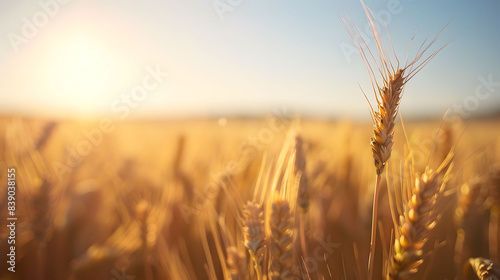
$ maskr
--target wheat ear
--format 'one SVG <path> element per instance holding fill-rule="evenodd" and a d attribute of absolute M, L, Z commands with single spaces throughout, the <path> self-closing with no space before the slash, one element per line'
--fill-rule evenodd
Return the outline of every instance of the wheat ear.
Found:
<path fill-rule="evenodd" d="M 467 275 L 467 272 L 471 267 L 478 280 L 500 280 L 500 267 L 491 260 L 483 258 L 470 258 L 464 269 L 465 274 Z M 465 279 L 470 279 L 469 277 Z"/>
<path fill-rule="evenodd" d="M 468 226 L 472 220 L 476 219 L 477 211 L 478 206 L 484 203 L 485 196 L 481 193 L 484 182 L 481 178 L 477 177 L 472 180 L 463 184 L 458 190 L 457 205 L 454 214 L 454 221 L 457 228 L 457 236 L 455 244 L 454 259 L 457 270 L 461 268 L 463 264 L 463 258 L 468 255 L 468 248 L 465 243 Z"/>
<path fill-rule="evenodd" d="M 293 260 L 292 248 L 293 234 L 291 214 L 288 201 L 278 198 L 273 201 L 272 205 L 270 222 L 271 234 L 271 267 L 270 271 L 271 275 L 271 279 L 290 279 L 294 277 L 291 268 Z"/>
<path fill-rule="evenodd" d="M 395 123 L 405 84 L 415 76 L 442 48 L 435 52 L 419 64 L 418 62 L 423 55 L 441 34 L 445 30 L 443 29 L 429 45 L 424 48 L 425 40 L 419 49 L 414 59 L 409 64 L 407 59 L 404 66 L 400 67 L 399 62 L 393 48 L 392 51 L 397 62 L 396 68 L 393 66 L 386 46 L 381 36 L 379 36 L 380 30 L 378 23 L 374 25 L 373 15 L 361 0 L 362 5 L 369 23 L 378 51 L 379 63 L 374 57 L 367 44 L 354 24 L 349 19 L 349 25 L 342 20 L 351 38 L 354 42 L 368 71 L 377 102 L 377 111 L 370 105 L 370 110 L 374 127 L 374 134 L 371 138 L 370 146 L 371 146 L 376 172 L 376 179 L 373 202 L 371 234 L 370 249 L 368 264 L 368 280 L 373 278 L 375 248 L 376 248 L 377 220 L 379 188 L 382 173 L 391 155 L 393 142 Z M 374 62 L 377 70 L 382 77 L 382 86 L 378 83 L 370 61 Z M 361 36 L 355 36 L 357 34 Z"/>
<path fill-rule="evenodd" d="M 354 24 L 347 24 L 343 21 L 348 32 L 355 44 L 368 71 L 377 102 L 377 110 L 370 106 L 372 119 L 374 126 L 374 134 L 371 138 L 371 146 L 377 175 L 381 175 L 387 162 L 391 156 L 393 142 L 395 123 L 403 93 L 406 83 L 410 81 L 444 46 L 440 49 L 432 54 L 419 64 L 419 61 L 425 53 L 441 34 L 444 30 L 441 31 L 431 43 L 424 47 L 426 40 L 421 45 L 414 59 L 409 64 L 407 58 L 405 65 L 400 67 L 398 59 L 393 48 L 392 51 L 397 62 L 395 66 L 393 65 L 385 44 L 380 34 L 380 29 L 374 20 L 371 12 L 361 1 L 377 46 L 378 56 L 378 63 L 366 43 L 361 36 L 355 36 L 359 32 Z M 373 60 L 377 70 L 382 77 L 382 84 L 380 85 L 375 77 L 375 73 L 369 62 Z"/>
<path fill-rule="evenodd" d="M 408 186 L 409 198 L 404 200 L 405 210 L 400 216 L 399 226 L 396 229 L 394 245 L 391 251 L 390 259 L 387 263 L 387 279 L 406 279 L 418 271 L 418 267 L 423 263 L 423 248 L 427 241 L 430 233 L 437 223 L 438 218 L 438 214 L 435 207 L 439 196 L 447 182 L 449 177 L 448 173 L 451 169 L 453 154 L 451 152 L 441 164 L 436 171 L 427 168 L 423 174 L 415 179 L 414 184 Z"/>
<path fill-rule="evenodd" d="M 234 280 L 246 280 L 248 279 L 247 268 L 247 259 L 245 253 L 241 252 L 235 247 L 229 247 L 227 250 L 227 263 L 229 271 L 231 275 L 231 279 Z"/>
<path fill-rule="evenodd" d="M 264 242 L 265 238 L 264 217 L 262 206 L 260 204 L 249 201 L 246 205 L 244 211 L 244 225 L 243 229 L 244 241 L 245 246 L 248 250 L 254 264 L 258 279 L 262 279 L 262 273 L 261 264 L 265 251 L 265 246 Z"/>
<path fill-rule="evenodd" d="M 305 215 L 308 211 L 310 202 L 310 193 L 308 179 L 306 171 L 306 159 L 304 150 L 303 145 L 303 140 L 300 134 L 295 135 L 294 160 L 294 169 L 295 183 L 297 186 L 297 202 L 300 209 L 301 213 L 299 220 L 299 230 L 300 244 L 304 260 L 308 258 L 308 254 L 306 236 L 306 231 L 305 227 L 306 219 Z"/>
<path fill-rule="evenodd" d="M 294 173 L 296 177 L 296 182 L 298 185 L 298 192 L 297 201 L 299 206 L 301 210 L 304 214 L 308 212 L 310 202 L 310 198 L 308 182 L 308 178 L 306 172 L 306 164 L 305 153 L 303 147 L 303 141 L 301 135 L 296 135 L 295 140 L 295 147 L 294 151 L 295 155 L 294 168 Z"/>

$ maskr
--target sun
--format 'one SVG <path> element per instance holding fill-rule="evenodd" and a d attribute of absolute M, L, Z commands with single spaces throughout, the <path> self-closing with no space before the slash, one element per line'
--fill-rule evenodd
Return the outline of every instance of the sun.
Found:
<path fill-rule="evenodd" d="M 69 103 L 74 103 L 80 110 L 84 110 L 90 111 L 104 102 L 112 86 L 112 78 L 113 74 L 116 70 L 111 59 L 112 54 L 98 43 L 87 38 L 76 38 L 68 42 L 61 44 L 55 53 L 51 63 L 51 87 L 58 92 L 58 95 Z"/>

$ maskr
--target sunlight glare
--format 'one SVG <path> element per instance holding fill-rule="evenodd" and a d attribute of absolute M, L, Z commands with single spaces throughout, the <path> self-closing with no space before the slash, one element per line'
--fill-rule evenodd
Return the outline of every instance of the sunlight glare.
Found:
<path fill-rule="evenodd" d="M 56 56 L 52 63 L 52 85 L 57 92 L 66 100 L 76 103 L 82 110 L 92 110 L 101 103 L 105 101 L 105 97 L 109 92 L 111 84 L 110 79 L 111 71 L 116 71 L 111 63 L 110 52 L 108 52 L 98 44 L 87 39 L 80 38 L 72 41 L 66 44 L 61 45 L 61 49 L 56 52 Z"/>

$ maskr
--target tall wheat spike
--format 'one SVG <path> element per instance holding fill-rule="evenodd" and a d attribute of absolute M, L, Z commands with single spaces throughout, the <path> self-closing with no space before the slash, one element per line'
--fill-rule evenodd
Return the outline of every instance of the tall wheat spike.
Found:
<path fill-rule="evenodd" d="M 355 44 L 368 71 L 377 102 L 377 111 L 371 106 L 371 114 L 374 126 L 374 134 L 371 138 L 371 146 L 377 175 L 381 175 L 387 162 L 391 155 L 393 142 L 395 123 L 403 93 L 404 87 L 442 48 L 432 54 L 419 64 L 420 60 L 424 54 L 442 33 L 444 29 L 437 35 L 435 39 L 424 48 L 425 40 L 412 61 L 408 63 L 408 59 L 406 60 L 405 65 L 400 67 L 399 62 L 394 50 L 392 50 L 397 63 L 395 68 L 392 62 L 382 37 L 379 35 L 380 31 L 378 24 L 374 19 L 370 10 L 361 1 L 370 25 L 371 30 L 376 43 L 379 57 L 377 61 L 356 27 L 351 21 L 347 23 L 342 20 L 348 32 Z M 382 84 L 379 83 L 375 77 L 375 73 L 370 63 L 371 59 L 375 63 L 376 69 L 382 77 Z"/>
<path fill-rule="evenodd" d="M 302 137 L 298 134 L 295 138 L 295 146 L 294 150 L 295 154 L 294 171 L 298 185 L 298 192 L 297 201 L 302 213 L 307 213 L 309 206 L 310 200 L 310 196 L 308 182 L 308 178 L 306 172 L 306 164 L 305 153 L 303 147 L 303 142 Z"/>
<path fill-rule="evenodd" d="M 471 268 L 479 280 L 500 280 L 500 267 L 491 260 L 483 258 L 470 258 L 464 269 L 465 272 Z M 465 273 L 467 277 L 467 272 Z M 465 279 L 470 279 L 469 277 Z"/>
<path fill-rule="evenodd" d="M 466 246 L 466 239 L 468 226 L 472 220 L 477 219 L 478 215 L 478 209 L 484 202 L 486 195 L 482 194 L 482 191 L 484 183 L 484 179 L 477 177 L 468 182 L 464 183 L 459 189 L 457 193 L 457 204 L 454 213 L 454 221 L 457 228 L 457 236 L 455 244 L 454 258 L 457 269 L 461 269 L 464 261 L 463 257 L 467 257 L 468 246 Z"/>
<path fill-rule="evenodd" d="M 257 203 L 249 201 L 246 205 L 244 211 L 244 224 L 243 228 L 244 242 L 245 246 L 248 250 L 254 264 L 258 279 L 262 279 L 262 273 L 261 264 L 264 256 L 265 250 L 265 238 L 264 215 L 263 210 L 261 205 Z"/>
<path fill-rule="evenodd" d="M 292 272 L 293 254 L 292 248 L 293 234 L 293 227 L 290 209 L 288 202 L 277 197 L 272 204 L 270 224 L 271 232 L 271 262 L 270 275 L 272 279 L 292 279 L 294 276 Z"/>
<path fill-rule="evenodd" d="M 247 264 L 247 259 L 245 253 L 239 251 L 236 247 L 232 246 L 227 249 L 227 263 L 229 271 L 231 275 L 231 280 L 244 280 L 248 279 Z"/>
<path fill-rule="evenodd" d="M 394 50 L 392 50 L 397 63 L 395 68 L 392 62 L 386 46 L 380 34 L 380 29 L 371 12 L 361 0 L 362 5 L 369 22 L 370 27 L 377 46 L 378 56 L 378 63 L 357 28 L 349 19 L 348 23 L 341 19 L 349 34 L 356 46 L 367 69 L 375 95 L 377 104 L 377 111 L 370 105 L 370 111 L 374 127 L 374 134 L 371 138 L 370 144 L 372 151 L 376 173 L 376 180 L 374 194 L 372 216 L 372 224 L 370 248 L 370 252 L 368 266 L 368 279 L 372 279 L 374 262 L 373 261 L 376 246 L 377 220 L 379 188 L 382 173 L 388 160 L 391 156 L 393 143 L 395 123 L 404 89 L 406 83 L 410 81 L 442 48 L 432 54 L 419 64 L 419 60 L 440 35 L 444 30 L 444 28 L 428 46 L 423 47 L 427 39 L 423 43 L 420 47 L 414 59 L 409 64 L 407 59 L 404 66 L 400 67 L 399 62 Z M 382 77 L 382 83 L 377 82 L 374 71 L 369 61 L 374 61 L 377 70 Z"/>
<path fill-rule="evenodd" d="M 417 272 L 419 267 L 423 262 L 423 248 L 427 241 L 430 233 L 437 223 L 438 218 L 438 214 L 435 210 L 436 203 L 449 178 L 448 173 L 451 169 L 453 156 L 451 152 L 441 164 L 436 171 L 427 168 L 423 174 L 415 179 L 414 183 L 407 187 L 410 195 L 409 198 L 404 199 L 405 205 L 404 213 L 399 216 L 399 225 L 396 229 L 394 245 L 391 251 L 390 259 L 387 263 L 387 279 L 407 279 Z"/>
<path fill-rule="evenodd" d="M 300 134 L 295 135 L 294 157 L 294 171 L 293 173 L 295 177 L 294 180 L 297 187 L 297 202 L 302 214 L 299 219 L 299 224 L 298 226 L 299 230 L 300 244 L 304 260 L 308 258 L 306 234 L 306 220 L 305 215 L 308 211 L 310 202 L 310 195 L 309 184 L 307 175 L 306 170 L 306 159 L 304 150 L 303 145 L 303 140 Z"/>

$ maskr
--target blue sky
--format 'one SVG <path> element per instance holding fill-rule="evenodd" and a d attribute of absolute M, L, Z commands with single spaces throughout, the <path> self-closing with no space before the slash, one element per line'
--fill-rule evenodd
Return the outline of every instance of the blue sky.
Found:
<path fill-rule="evenodd" d="M 347 55 L 341 47 L 354 46 L 338 16 L 347 14 L 362 31 L 368 23 L 360 2 L 343 0 L 235 0 L 121 1 L 61 0 L 23 1 L 7 0 L 0 3 L 0 112 L 24 114 L 74 117 L 103 115 L 119 117 L 118 106 L 127 105 L 131 117 L 151 117 L 268 114 L 277 108 L 286 107 L 288 112 L 311 116 L 336 116 L 369 120 L 367 105 L 359 86 L 372 98 L 368 75 L 358 54 Z M 401 108 L 403 116 L 440 116 L 455 104 L 466 105 L 474 113 L 500 108 L 500 86 L 494 83 L 488 96 L 478 100 L 474 92 L 484 79 L 500 83 L 500 17 L 500 2 L 495 0 L 483 1 L 458 0 L 434 1 L 401 0 L 382 1 L 366 0 L 365 4 L 376 14 L 388 14 L 387 25 L 398 57 L 404 61 L 411 37 L 416 33 L 410 58 L 429 33 L 434 37 L 449 23 L 448 27 L 430 51 L 429 55 L 449 41 L 454 40 L 440 53 L 407 85 Z M 152 67 L 168 73 L 168 78 L 163 79 L 142 98 L 124 101 L 147 77 Z M 215 6 L 229 9 L 218 13 Z M 30 24 L 36 29 L 26 33 Z M 373 51 L 376 45 L 372 42 L 368 45 Z"/>

